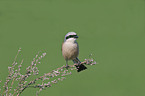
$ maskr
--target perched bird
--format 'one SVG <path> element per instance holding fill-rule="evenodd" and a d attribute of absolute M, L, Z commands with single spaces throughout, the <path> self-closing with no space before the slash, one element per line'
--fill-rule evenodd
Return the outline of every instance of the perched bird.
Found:
<path fill-rule="evenodd" d="M 66 68 L 68 68 L 68 60 L 72 60 L 76 65 L 77 63 L 76 67 L 78 72 L 82 71 L 83 70 L 87 69 L 88 68 L 83 65 L 84 64 L 79 64 L 82 62 L 78 59 L 79 51 L 79 47 L 77 42 L 76 41 L 76 40 L 78 37 L 76 33 L 74 32 L 68 32 L 65 36 L 64 41 L 62 45 L 62 52 L 63 56 L 66 61 Z"/>

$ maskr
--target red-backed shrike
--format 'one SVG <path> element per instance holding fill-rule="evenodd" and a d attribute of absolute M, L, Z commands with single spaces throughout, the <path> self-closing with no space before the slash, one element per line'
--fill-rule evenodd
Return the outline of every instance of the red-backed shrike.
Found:
<path fill-rule="evenodd" d="M 62 45 L 62 52 L 63 56 L 66 61 L 66 67 L 68 67 L 68 60 L 72 60 L 75 64 L 78 64 L 78 66 L 76 66 L 78 72 L 82 71 L 83 70 L 87 69 L 88 68 L 83 65 L 84 64 L 79 64 L 81 63 L 79 59 L 78 60 L 79 51 L 79 47 L 77 42 L 76 41 L 76 40 L 78 37 L 76 33 L 74 32 L 68 32 L 65 36 L 64 41 Z"/>

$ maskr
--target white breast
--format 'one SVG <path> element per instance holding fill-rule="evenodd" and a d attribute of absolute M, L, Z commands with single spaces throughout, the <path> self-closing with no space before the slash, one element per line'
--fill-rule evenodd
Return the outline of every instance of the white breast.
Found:
<path fill-rule="evenodd" d="M 62 53 L 65 59 L 67 60 L 71 60 L 77 57 L 79 53 L 79 48 L 77 42 L 64 42 L 62 46 Z"/>

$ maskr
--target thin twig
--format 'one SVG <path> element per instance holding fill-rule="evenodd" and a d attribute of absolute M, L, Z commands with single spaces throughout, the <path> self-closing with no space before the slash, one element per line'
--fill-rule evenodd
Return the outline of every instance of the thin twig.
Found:
<path fill-rule="evenodd" d="M 43 53 L 41 56 L 37 56 L 40 54 L 38 53 L 31 63 L 26 69 L 26 73 L 24 75 L 20 73 L 21 67 L 22 67 L 23 59 L 21 62 L 18 66 L 18 71 L 15 66 L 17 65 L 16 58 L 17 60 L 18 55 L 21 50 L 22 49 L 19 49 L 17 54 L 14 59 L 14 62 L 12 63 L 12 67 L 8 67 L 9 71 L 9 74 L 3 87 L 4 89 L 3 93 L 1 94 L 0 95 L 3 96 L 13 96 L 17 95 L 18 96 L 23 93 L 22 92 L 29 87 L 34 88 L 39 88 L 39 91 L 36 92 L 36 96 L 38 96 L 38 95 L 41 91 L 47 87 L 51 87 L 52 85 L 58 83 L 56 82 L 63 81 L 66 77 L 64 76 L 71 75 L 71 70 L 77 70 L 79 72 L 81 71 L 77 69 L 84 65 L 94 65 L 97 63 L 92 60 L 94 59 L 87 59 L 79 64 L 69 65 L 69 67 L 64 66 L 64 65 L 56 69 L 44 74 L 45 75 L 39 76 L 41 77 L 34 78 L 34 75 L 38 75 L 39 71 L 36 65 L 41 63 L 38 61 L 41 60 L 46 54 L 47 53 Z M 13 86 L 16 80 L 18 84 L 14 90 Z M 30 76 L 31 78 L 32 79 L 28 82 L 27 80 Z M 13 88 L 14 92 L 12 94 L 11 91 Z M 11 84 L 8 83 L 11 81 Z M 41 83 L 39 82 L 37 81 L 41 81 Z M 56 78 L 53 78 L 54 77 Z"/>
<path fill-rule="evenodd" d="M 38 78 L 34 79 L 33 81 L 30 81 L 27 85 L 23 87 L 23 89 L 20 91 L 17 96 L 19 96 L 26 88 L 30 87 L 30 85 L 35 84 L 37 80 L 44 80 L 45 77 L 47 76 L 51 76 L 52 73 L 55 72 L 56 70 L 63 70 L 63 69 L 66 69 L 66 70 L 63 71 L 68 71 L 70 69 L 74 68 L 75 69 L 76 69 L 75 66 L 79 64 L 69 65 L 68 69 L 66 69 L 66 66 L 63 66 L 56 69 L 57 69 L 45 74 L 43 76 L 38 77 Z M 88 60 L 87 58 L 85 61 L 81 62 L 81 64 L 85 64 L 85 65 L 93 65 L 97 63 L 92 62 L 93 60 L 91 60 L 90 59 Z M 41 88 L 42 86 L 39 86 L 39 85 L 34 85 L 34 86 L 31 86 L 31 87 L 33 87 L 33 88 Z M 50 87 L 52 85 L 44 86 L 44 87 Z M 59 72 L 59 73 L 64 73 L 64 72 Z M 43 82 L 42 82 L 43 83 Z M 42 84 L 43 85 L 43 84 Z M 38 94 L 38 93 L 37 94 Z"/>
<path fill-rule="evenodd" d="M 14 59 L 14 62 L 12 64 L 11 70 L 9 70 L 9 75 L 8 75 L 4 86 L 4 90 L 2 94 L 2 96 L 4 96 L 4 94 L 5 92 L 7 96 L 9 92 L 8 84 L 11 79 L 11 78 L 13 74 L 12 72 L 14 67 L 15 67 L 16 63 L 16 60 L 18 55 L 21 50 L 21 49 L 20 47 Z"/>

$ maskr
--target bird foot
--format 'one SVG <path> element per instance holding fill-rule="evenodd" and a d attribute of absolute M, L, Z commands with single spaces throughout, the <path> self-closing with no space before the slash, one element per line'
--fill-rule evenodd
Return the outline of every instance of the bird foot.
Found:
<path fill-rule="evenodd" d="M 66 69 L 70 68 L 68 67 L 70 66 L 66 65 Z"/>

